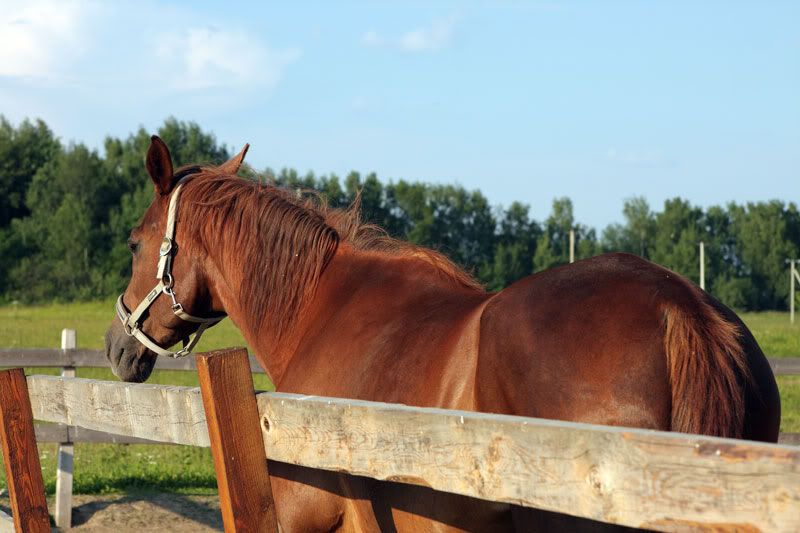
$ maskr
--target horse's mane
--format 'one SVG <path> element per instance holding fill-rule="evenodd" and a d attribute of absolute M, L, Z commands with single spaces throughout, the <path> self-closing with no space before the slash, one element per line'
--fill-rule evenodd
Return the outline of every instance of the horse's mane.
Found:
<path fill-rule="evenodd" d="M 401 257 L 414 257 L 428 264 L 447 282 L 459 287 L 482 291 L 481 284 L 440 253 L 391 237 L 381 227 L 361 221 L 359 198 L 347 209 L 332 208 L 318 193 L 310 191 L 299 192 L 222 173 L 213 167 L 187 167 L 174 173 L 181 177 L 191 174 L 191 180 L 182 192 L 179 210 L 179 225 L 203 229 L 189 233 L 204 236 L 197 242 L 202 246 L 220 246 L 228 251 L 223 255 L 230 263 L 219 267 L 244 272 L 240 287 L 240 300 L 251 317 L 268 318 L 276 325 L 278 338 L 284 333 L 306 299 L 312 295 L 325 268 L 332 258 L 341 242 L 349 243 L 354 249 Z"/>

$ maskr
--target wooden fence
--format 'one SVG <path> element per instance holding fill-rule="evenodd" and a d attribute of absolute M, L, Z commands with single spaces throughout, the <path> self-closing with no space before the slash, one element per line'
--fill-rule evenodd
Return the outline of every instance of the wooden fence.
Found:
<path fill-rule="evenodd" d="M 244 527 L 269 494 L 256 491 L 254 499 L 230 486 L 237 474 L 225 464 L 225 457 L 242 456 L 262 467 L 250 448 L 238 444 L 237 428 L 225 427 L 225 420 L 242 420 L 242 416 L 226 416 L 225 410 L 254 398 L 258 410 L 251 413 L 268 458 L 282 462 L 426 486 L 448 492 L 549 510 L 618 524 L 662 530 L 730 528 L 800 531 L 800 448 L 681 434 L 488 414 L 276 393 L 246 394 L 236 399 L 224 396 L 220 390 L 252 391 L 248 360 L 240 350 L 237 379 L 222 368 L 210 373 L 208 361 L 220 354 L 199 356 L 201 388 L 130 384 L 51 376 L 29 376 L 25 382 L 33 418 L 59 424 L 60 437 L 117 435 L 124 439 L 213 447 L 226 531 Z M 40 473 L 33 435 L 22 441 L 19 419 L 10 430 L 0 430 L 10 489 L 21 466 L 10 465 L 16 448 L 19 464 L 36 460 L 28 469 Z M 32 498 L 20 504 L 20 490 L 10 491 L 18 524 L 30 524 L 25 517 L 41 518 L 42 501 L 34 500 L 36 483 L 30 482 L 22 497 Z M 0 427 L 7 427 L 9 399 L 2 396 L 14 388 L 0 383 Z M 60 352 L 64 362 L 78 364 L 77 350 Z M 0 532 L 10 519 L 0 516 Z M 11 409 L 18 420 L 20 409 Z"/>
<path fill-rule="evenodd" d="M 211 446 L 220 497 L 222 516 L 226 531 L 278 531 L 257 407 L 247 353 L 243 348 L 198 355 L 197 360 L 201 388 L 144 385 L 139 391 L 131 390 L 127 383 L 96 381 L 72 377 L 26 376 L 20 368 L 0 371 L 0 436 L 13 516 L 0 515 L 0 531 L 50 532 L 50 524 L 35 439 L 33 418 L 94 429 L 105 425 L 118 434 L 130 436 L 141 433 L 150 441 L 187 443 L 176 435 L 187 434 L 203 435 L 196 445 Z M 189 418 L 182 421 L 170 416 L 159 416 L 162 412 L 171 413 L 174 406 L 171 402 L 187 403 Z M 107 421 L 117 416 L 129 424 L 123 431 Z M 179 426 L 182 422 L 198 427 L 184 431 Z M 151 422 L 166 424 L 162 431 L 156 431 Z M 121 398 L 129 392 L 134 393 L 132 398 Z"/>
<path fill-rule="evenodd" d="M 28 376 L 27 386 L 33 418 L 156 441 L 216 448 L 214 455 L 228 531 L 243 528 L 258 507 L 245 492 L 237 500 L 224 492 L 231 489 L 233 476 L 225 471 L 224 457 L 252 458 L 246 472 L 253 470 L 252 452 L 253 448 L 241 445 L 232 451 L 220 443 L 236 428 L 221 425 L 227 420 L 245 421 L 248 417 L 226 415 L 249 397 L 257 405 L 249 416 L 260 432 L 258 444 L 271 460 L 425 486 L 458 494 L 533 507 L 614 523 L 660 530 L 734 528 L 785 531 L 800 531 L 800 448 L 681 434 L 457 411 L 279 393 L 243 394 L 235 400 L 219 393 L 248 390 L 229 381 L 204 380 L 199 388 L 132 384 L 50 376 Z M 14 511 L 36 516 L 36 506 L 17 506 Z M 26 455 L 37 460 L 30 470 L 39 469 L 35 446 Z M 237 446 L 237 439 L 228 438 L 227 446 Z M 18 427 L 8 434 L 20 435 Z M 17 447 L 26 446 L 17 438 Z"/>

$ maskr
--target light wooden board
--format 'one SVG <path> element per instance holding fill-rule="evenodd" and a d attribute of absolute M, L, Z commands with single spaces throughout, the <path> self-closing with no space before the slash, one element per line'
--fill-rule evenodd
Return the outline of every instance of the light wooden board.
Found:
<path fill-rule="evenodd" d="M 271 460 L 427 486 L 443 491 L 540 508 L 620 524 L 666 530 L 684 527 L 753 527 L 768 531 L 800 531 L 800 447 L 780 446 L 698 436 L 479 413 L 415 408 L 398 405 L 263 392 L 257 396 L 266 452 Z M 28 379 L 35 418 L 170 442 L 209 446 L 199 389 L 102 382 L 32 375 Z"/>
<path fill-rule="evenodd" d="M 258 396 L 267 453 L 271 459 L 318 468 L 429 486 L 435 489 L 502 502 L 515 503 L 625 525 L 669 530 L 682 524 L 751 525 L 767 531 L 800 531 L 800 448 L 678 434 L 488 414 L 414 408 L 396 405 L 271 393 Z"/>
<path fill-rule="evenodd" d="M 35 375 L 27 377 L 34 418 L 39 420 L 83 427 L 88 429 L 163 442 L 208 447 L 209 443 L 204 411 L 199 388 L 100 381 L 78 378 L 65 378 Z"/>
<path fill-rule="evenodd" d="M 0 510 L 0 533 L 15 533 L 15 528 L 13 518 L 9 515 Z"/>
<path fill-rule="evenodd" d="M 171 444 L 146 439 L 115 434 L 62 424 L 52 423 L 38 423 L 35 427 L 36 439 L 38 443 L 60 443 L 64 442 L 81 443 L 137 444 Z"/>

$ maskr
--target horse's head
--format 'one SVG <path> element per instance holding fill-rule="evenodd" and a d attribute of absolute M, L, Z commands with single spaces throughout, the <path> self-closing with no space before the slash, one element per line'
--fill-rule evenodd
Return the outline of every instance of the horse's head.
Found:
<path fill-rule="evenodd" d="M 225 314 L 209 288 L 207 275 L 203 267 L 205 252 L 193 243 L 192 231 L 197 229 L 180 224 L 180 192 L 184 185 L 200 167 L 189 167 L 174 173 L 168 148 L 160 138 L 153 135 L 146 159 L 146 168 L 155 186 L 155 195 L 140 224 L 130 232 L 128 243 L 132 256 L 132 276 L 127 288 L 117 301 L 116 308 L 118 315 L 106 333 L 106 354 L 116 376 L 125 381 L 142 382 L 148 378 L 153 368 L 157 355 L 176 356 L 188 355 L 203 330 L 224 318 Z M 247 150 L 246 145 L 242 152 L 218 168 L 225 173 L 236 174 Z M 184 348 L 171 353 L 168 348 L 184 340 Z"/>

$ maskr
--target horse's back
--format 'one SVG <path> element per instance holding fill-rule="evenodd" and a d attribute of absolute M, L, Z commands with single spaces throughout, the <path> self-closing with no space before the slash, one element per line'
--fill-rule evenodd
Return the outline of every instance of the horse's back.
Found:
<path fill-rule="evenodd" d="M 747 329 L 734 313 L 675 273 L 630 254 L 608 254 L 530 276 L 500 292 L 488 303 L 482 317 L 477 381 L 478 409 L 538 417 L 667 430 L 672 429 L 672 379 L 668 365 L 665 309 L 677 309 L 696 323 L 705 321 L 711 311 L 740 331 L 739 340 L 748 367 L 760 392 L 757 398 L 746 388 L 746 415 L 744 437 L 766 440 L 776 439 L 779 404 L 775 382 L 765 358 Z M 704 376 L 690 376 L 686 379 L 702 380 Z"/>

